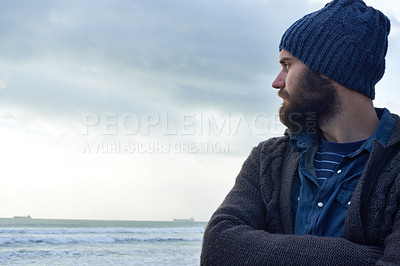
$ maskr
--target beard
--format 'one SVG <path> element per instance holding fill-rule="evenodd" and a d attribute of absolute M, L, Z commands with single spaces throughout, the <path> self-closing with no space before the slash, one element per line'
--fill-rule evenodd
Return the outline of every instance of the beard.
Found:
<path fill-rule="evenodd" d="M 320 124 L 330 122 L 328 121 L 340 112 L 340 103 L 336 92 L 336 88 L 326 79 L 322 77 L 317 73 L 310 69 L 306 69 L 299 79 L 294 88 L 293 92 L 289 95 L 287 91 L 283 89 L 279 91 L 278 95 L 286 100 L 282 105 L 279 111 L 280 120 L 293 134 L 302 133 L 313 135 L 319 134 L 320 130 Z"/>

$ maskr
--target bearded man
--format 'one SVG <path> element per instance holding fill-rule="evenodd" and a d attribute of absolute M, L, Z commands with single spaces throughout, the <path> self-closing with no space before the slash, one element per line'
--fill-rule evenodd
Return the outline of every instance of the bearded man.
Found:
<path fill-rule="evenodd" d="M 281 120 L 288 128 L 283 137 L 268 139 L 253 149 L 237 178 L 234 186 L 210 220 L 204 233 L 201 261 L 203 265 L 400 265 L 400 118 L 386 109 L 374 108 L 375 86 L 384 74 L 390 22 L 384 14 L 359 0 L 334 0 L 321 9 L 305 16 L 293 24 L 284 34 L 281 40 L 279 62 L 283 68 L 271 85 L 283 100 L 279 113 Z"/>

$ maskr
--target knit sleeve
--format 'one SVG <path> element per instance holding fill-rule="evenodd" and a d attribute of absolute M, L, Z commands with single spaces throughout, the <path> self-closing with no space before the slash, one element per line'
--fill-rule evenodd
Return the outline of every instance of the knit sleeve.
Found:
<path fill-rule="evenodd" d="M 394 217 L 394 221 L 392 231 L 385 239 L 384 244 L 385 246 L 384 251 L 384 255 L 377 263 L 377 265 L 400 265 L 400 209 L 399 205 L 400 199 L 400 174 L 397 178 L 398 182 L 393 185 L 393 190 L 398 193 L 391 193 L 392 197 L 391 196 L 391 201 L 387 205 L 396 206 L 397 210 L 397 214 Z"/>
<path fill-rule="evenodd" d="M 262 198 L 260 188 L 260 148 L 255 148 L 245 162 L 237 178 L 234 186 L 228 194 L 222 204 L 212 216 L 205 231 L 201 257 L 201 265 L 369 265 L 374 264 L 382 255 L 382 249 L 373 247 L 359 245 L 342 238 L 322 237 L 307 235 L 303 236 L 269 233 L 265 219 L 267 212 L 265 199 Z"/>

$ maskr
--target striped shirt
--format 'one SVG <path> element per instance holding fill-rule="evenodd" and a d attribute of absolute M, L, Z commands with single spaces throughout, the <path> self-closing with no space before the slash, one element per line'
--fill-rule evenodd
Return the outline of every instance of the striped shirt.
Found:
<path fill-rule="evenodd" d="M 342 160 L 345 156 L 352 153 L 361 147 L 364 141 L 365 140 L 351 143 L 337 143 L 329 142 L 323 139 L 313 160 L 317 178 L 320 185 L 334 173 Z"/>
<path fill-rule="evenodd" d="M 361 143 L 345 144 L 327 142 L 326 140 L 305 134 L 300 133 L 291 137 L 290 142 L 294 149 L 302 152 L 300 158 L 298 171 L 299 175 L 299 180 L 294 183 L 292 190 L 293 195 L 292 202 L 292 210 L 295 216 L 295 228 L 294 233 L 297 235 L 309 234 L 321 236 L 329 236 L 338 237 L 342 236 L 342 232 L 348 210 L 351 204 L 351 200 L 356 186 L 366 166 L 369 157 L 376 142 L 378 142 L 382 145 L 386 145 L 391 135 L 394 131 L 395 120 L 387 109 L 375 109 L 380 120 L 378 125 L 373 134 L 361 145 Z M 318 162 L 314 162 L 314 158 L 318 161 L 335 161 L 335 158 L 328 158 L 326 153 L 334 153 L 346 156 L 340 159 L 339 165 L 321 162 L 324 165 L 319 165 Z M 333 170 L 336 172 L 324 171 L 315 171 L 316 166 L 318 170 L 325 169 Z M 321 179 L 322 186 L 317 179 L 317 175 L 325 179 Z M 322 172 L 330 172 L 326 177 L 322 176 Z"/>

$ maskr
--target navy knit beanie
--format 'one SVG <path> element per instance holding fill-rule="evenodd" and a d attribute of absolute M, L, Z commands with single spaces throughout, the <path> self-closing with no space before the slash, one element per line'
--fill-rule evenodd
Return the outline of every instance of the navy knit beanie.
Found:
<path fill-rule="evenodd" d="M 380 11 L 368 6 L 362 0 L 333 0 L 320 10 L 307 15 L 297 21 L 284 33 L 279 46 L 280 50 L 285 49 L 313 70 L 326 76 L 344 86 L 367 96 L 371 99 L 375 99 L 375 85 L 383 76 L 385 69 L 385 60 L 388 44 L 388 37 L 390 30 L 390 20 Z"/>

